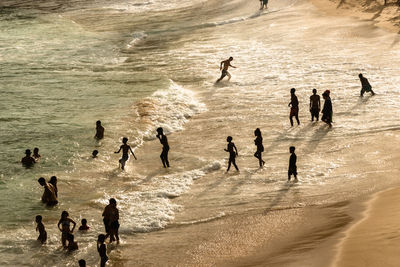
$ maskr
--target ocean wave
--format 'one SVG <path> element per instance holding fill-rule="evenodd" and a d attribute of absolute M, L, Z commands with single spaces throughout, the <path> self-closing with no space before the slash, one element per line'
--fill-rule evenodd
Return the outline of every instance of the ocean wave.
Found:
<path fill-rule="evenodd" d="M 129 234 L 135 233 L 155 231 L 163 228 L 174 219 L 175 212 L 179 211 L 181 207 L 171 202 L 171 198 L 177 197 L 188 191 L 195 180 L 199 179 L 204 176 L 221 168 L 221 162 L 220 161 L 210 162 L 201 168 L 167 175 L 161 175 L 153 179 L 153 186 L 157 185 L 153 188 L 142 188 L 141 191 L 127 192 L 121 192 L 114 197 L 118 200 L 118 205 L 123 215 L 121 227 L 121 232 Z M 97 200 L 105 205 L 105 199 Z"/>
<path fill-rule="evenodd" d="M 156 91 L 149 97 L 143 99 L 136 103 L 134 107 L 138 116 L 137 120 L 138 124 L 145 128 L 140 131 L 143 140 L 146 141 L 155 139 L 154 128 L 157 127 L 163 127 L 166 134 L 184 129 L 184 125 L 188 120 L 191 117 L 206 110 L 205 104 L 204 104 L 197 99 L 195 93 L 182 87 L 171 80 L 168 89 Z"/>

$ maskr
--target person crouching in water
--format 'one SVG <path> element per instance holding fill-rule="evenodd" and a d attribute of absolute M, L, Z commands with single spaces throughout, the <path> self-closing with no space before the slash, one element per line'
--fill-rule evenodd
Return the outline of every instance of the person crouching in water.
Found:
<path fill-rule="evenodd" d="M 324 99 L 325 100 L 324 105 L 322 112 L 323 115 L 321 120 L 328 124 L 331 129 L 332 125 L 332 117 L 333 113 L 331 100 L 330 97 L 330 91 L 328 90 L 326 90 L 322 95 Z"/>
<path fill-rule="evenodd" d="M 160 127 L 158 128 L 157 129 L 157 134 L 156 136 L 159 140 L 163 147 L 162 150 L 160 157 L 163 164 L 164 168 L 170 167 L 168 157 L 168 153 L 170 148 L 168 142 L 166 135 L 164 135 L 163 130 L 164 129 Z"/>
<path fill-rule="evenodd" d="M 121 145 L 119 150 L 117 152 L 113 152 L 117 154 L 122 150 L 123 153 L 122 157 L 119 161 L 120 165 L 121 165 L 121 169 L 124 170 L 125 165 L 129 158 L 129 151 L 131 152 L 135 159 L 136 161 L 137 159 L 134 153 L 129 145 L 127 144 L 128 138 L 124 137 L 122 141 L 123 143 L 123 145 Z"/>
<path fill-rule="evenodd" d="M 255 137 L 256 135 L 256 140 L 255 138 L 254 142 L 257 147 L 257 150 L 254 155 L 259 161 L 259 165 L 261 169 L 265 163 L 266 162 L 262 160 L 262 153 L 264 150 L 263 144 L 263 140 L 261 132 L 259 128 L 257 128 L 254 132 Z"/>
<path fill-rule="evenodd" d="M 238 153 L 237 149 L 235 145 L 232 141 L 233 138 L 230 136 L 227 137 L 228 146 L 227 144 L 227 149 L 223 149 L 230 154 L 229 159 L 227 171 L 227 173 L 230 169 L 232 163 L 238 172 L 239 170 L 236 164 L 235 159 L 238 155 Z"/>

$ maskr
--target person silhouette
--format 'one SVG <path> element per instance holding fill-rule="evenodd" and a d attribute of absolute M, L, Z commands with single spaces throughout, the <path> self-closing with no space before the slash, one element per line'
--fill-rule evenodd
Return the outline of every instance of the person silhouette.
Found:
<path fill-rule="evenodd" d="M 39 162 L 41 157 L 41 155 L 39 153 L 39 148 L 35 147 L 33 151 L 33 155 L 32 157 L 36 160 L 34 161 Z"/>
<path fill-rule="evenodd" d="M 217 83 L 219 82 L 226 76 L 228 76 L 228 82 L 231 78 L 231 76 L 228 70 L 229 67 L 236 68 L 235 66 L 231 65 L 232 60 L 233 62 L 233 57 L 230 57 L 229 59 L 222 61 L 221 60 L 220 67 L 221 72 L 222 70 L 221 77 L 216 81 Z"/>
<path fill-rule="evenodd" d="M 47 232 L 46 232 L 44 224 L 42 222 L 42 217 L 41 215 L 37 215 L 35 219 L 35 220 L 37 224 L 36 231 L 40 232 L 37 240 L 41 242 L 43 245 L 46 242 L 47 238 Z"/>
<path fill-rule="evenodd" d="M 21 162 L 24 167 L 29 168 L 33 166 L 36 162 L 34 158 L 31 155 L 31 151 L 30 149 L 26 149 L 25 154 L 26 156 L 21 159 Z"/>
<path fill-rule="evenodd" d="M 38 183 L 45 188 L 41 199 L 43 200 L 41 201 L 49 206 L 53 206 L 57 204 L 58 202 L 57 195 L 56 195 L 54 186 L 51 184 L 46 182 L 45 178 L 41 177 L 38 179 Z"/>
<path fill-rule="evenodd" d="M 224 149 L 225 151 L 229 153 L 229 158 L 227 171 L 227 173 L 230 169 L 232 163 L 233 165 L 238 172 L 239 170 L 236 164 L 235 160 L 238 155 L 238 151 L 235 145 L 232 141 L 233 138 L 230 136 L 228 136 L 227 138 L 228 146 L 227 144 L 227 149 Z"/>
<path fill-rule="evenodd" d="M 160 157 L 163 164 L 164 168 L 170 167 L 170 166 L 168 158 L 168 153 L 170 148 L 168 142 L 166 135 L 164 135 L 163 130 L 164 129 L 160 127 L 158 128 L 157 129 L 157 134 L 156 136 L 159 140 L 163 147 L 162 150 Z"/>
<path fill-rule="evenodd" d="M 299 126 L 300 122 L 298 116 L 299 108 L 299 104 L 297 96 L 295 94 L 295 88 L 292 88 L 290 92 L 291 92 L 291 101 L 288 105 L 290 108 L 291 106 L 290 115 L 290 122 L 292 127 L 293 125 L 293 117 L 295 117 L 298 124 Z"/>
<path fill-rule="evenodd" d="M 99 120 L 97 121 L 96 122 L 96 133 L 94 137 L 95 138 L 99 140 L 104 138 L 104 128 L 101 124 L 101 121 Z"/>
<path fill-rule="evenodd" d="M 262 160 L 262 153 L 264 150 L 263 144 L 263 140 L 261 132 L 259 128 L 258 128 L 254 131 L 254 135 L 256 136 L 256 140 L 255 138 L 254 142 L 257 148 L 257 150 L 254 155 L 254 157 L 256 157 L 259 161 L 259 165 L 261 169 L 265 163 L 266 162 Z"/>
<path fill-rule="evenodd" d="M 295 147 L 293 146 L 291 146 L 289 150 L 290 150 L 291 155 L 289 160 L 288 177 L 288 181 L 289 183 L 291 179 L 291 175 L 294 175 L 295 181 L 297 181 L 297 164 L 296 166 L 297 157 L 295 153 Z"/>
<path fill-rule="evenodd" d="M 374 90 L 373 92 L 372 87 L 369 82 L 367 78 L 364 77 L 362 73 L 361 73 L 358 75 L 362 86 L 360 94 L 361 97 L 363 97 L 364 93 L 367 92 L 371 92 L 372 95 L 375 95 Z"/>
<path fill-rule="evenodd" d="M 330 91 L 328 90 L 326 90 L 322 95 L 324 99 L 325 100 L 323 109 L 322 111 L 323 115 L 321 119 L 323 121 L 328 124 L 331 129 L 332 125 L 332 117 L 333 113 L 331 100 L 330 97 Z"/>
<path fill-rule="evenodd" d="M 315 118 L 317 122 L 319 120 L 320 104 L 320 97 L 321 96 L 317 95 L 317 90 L 315 89 L 312 90 L 313 93 L 314 94 L 310 96 L 310 105 L 311 121 L 314 121 L 314 117 Z"/>
<path fill-rule="evenodd" d="M 121 165 L 121 169 L 124 170 L 125 165 L 129 158 L 129 151 L 131 152 L 135 159 L 136 161 L 137 159 L 133 151 L 129 145 L 127 144 L 128 138 L 124 137 L 122 141 L 123 143 L 123 145 L 121 145 L 119 150 L 113 153 L 119 153 L 122 149 L 123 154 L 121 160 L 120 158 L 119 162 Z"/>

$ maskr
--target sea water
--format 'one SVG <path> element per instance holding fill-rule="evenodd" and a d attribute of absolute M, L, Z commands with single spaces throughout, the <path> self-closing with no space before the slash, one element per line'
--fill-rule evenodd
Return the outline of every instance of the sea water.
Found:
<path fill-rule="evenodd" d="M 246 165 L 253 157 L 252 131 L 258 126 L 263 130 L 267 171 L 256 173 L 248 166 L 239 165 L 243 172 L 237 176 L 228 176 L 225 184 L 235 186 L 228 194 L 217 190 L 207 202 L 217 217 L 222 212 L 255 208 L 261 200 L 269 202 L 268 206 L 276 208 L 280 205 L 306 205 L 313 198 L 319 203 L 334 198 L 343 188 L 343 181 L 358 181 L 359 173 L 329 177 L 333 170 L 345 165 L 347 159 L 336 156 L 353 144 L 358 144 L 370 137 L 382 138 L 385 134 L 394 134 L 399 129 L 398 84 L 399 47 L 397 35 L 388 33 L 352 19 L 333 20 L 322 16 L 306 2 L 290 0 L 270 3 L 269 11 L 258 11 L 258 2 L 237 1 L 111 1 L 17 1 L 7 0 L 0 3 L 0 63 L 1 69 L 0 130 L 0 202 L 2 215 L 0 219 L 0 266 L 74 266 L 80 257 L 95 265 L 98 258 L 95 246 L 97 234 L 103 232 L 101 212 L 111 196 L 116 198 L 120 209 L 121 236 L 126 240 L 138 233 L 161 229 L 170 223 L 182 207 L 174 203 L 173 199 L 189 191 L 193 181 L 207 175 L 224 176 L 224 138 L 232 134 Z M 322 124 L 310 124 L 307 108 L 309 95 L 314 87 L 321 91 L 331 89 L 334 112 L 334 127 L 331 131 Z M 61 249 L 60 234 L 56 225 L 63 209 L 78 223 L 85 217 L 93 230 L 75 235 L 81 249 L 69 255 Z M 285 180 L 289 145 L 296 145 L 303 159 L 299 158 L 303 172 L 296 190 L 287 199 L 296 201 L 281 203 L 276 199 Z M 146 143 L 155 143 L 155 128 L 162 126 L 171 138 L 171 170 L 164 172 L 158 157 L 160 150 L 140 150 Z M 36 180 L 42 176 L 48 179 L 52 174 L 58 177 L 59 205 L 49 209 L 40 202 L 42 191 Z M 125 135 L 136 152 L 143 155 L 137 162 L 129 161 L 126 173 L 118 169 L 118 155 L 113 154 L 119 147 Z M 302 125 L 291 130 L 288 124 L 289 89 L 297 87 Z M 232 81 L 213 84 L 219 75 L 218 62 L 234 55 Z M 42 247 L 36 243 L 34 217 L 39 214 L 43 216 L 49 238 L 47 245 Z M 20 162 L 26 148 L 40 147 L 41 161 L 29 169 L 22 168 Z M 378 96 L 358 98 L 360 86 L 357 76 L 362 71 L 370 80 Z M 105 128 L 105 140 L 94 141 L 95 123 L 101 119 Z M 174 140 L 173 135 L 186 130 L 190 138 Z M 191 129 L 185 128 L 193 116 L 202 118 Z M 189 147 L 182 154 L 173 154 L 177 147 Z M 323 151 L 338 152 L 327 161 Z M 99 150 L 99 159 L 91 159 L 91 151 Z M 308 199 L 299 200 L 299 190 Z M 151 156 L 155 161 L 144 161 Z"/>

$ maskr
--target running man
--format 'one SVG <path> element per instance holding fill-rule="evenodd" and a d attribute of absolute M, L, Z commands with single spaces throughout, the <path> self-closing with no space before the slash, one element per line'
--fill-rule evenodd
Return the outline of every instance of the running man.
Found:
<path fill-rule="evenodd" d="M 317 122 L 319 119 L 320 105 L 320 97 L 321 96 L 317 95 L 317 90 L 315 89 L 312 90 L 313 94 L 313 95 L 310 96 L 310 105 L 311 121 L 314 121 L 314 117 L 315 117 Z"/>
<path fill-rule="evenodd" d="M 122 157 L 119 161 L 119 162 L 121 165 L 121 169 L 124 170 L 125 165 L 129 158 L 129 151 L 131 152 L 135 159 L 136 161 L 137 159 L 133 151 L 129 145 L 127 144 L 128 138 L 124 137 L 122 141 L 123 143 L 123 145 L 121 145 L 119 150 L 117 152 L 113 152 L 117 154 L 122 150 L 123 153 Z"/>
<path fill-rule="evenodd" d="M 372 95 L 376 95 L 375 94 L 372 89 L 372 87 L 369 82 L 368 79 L 363 76 L 360 72 L 359 77 L 362 87 L 360 94 L 361 97 L 363 97 L 364 93 L 367 92 L 371 92 Z"/>
<path fill-rule="evenodd" d="M 216 81 L 217 83 L 221 81 L 225 76 L 228 76 L 228 82 L 231 78 L 231 76 L 228 70 L 229 67 L 236 68 L 235 66 L 231 65 L 231 61 L 233 60 L 233 57 L 228 58 L 230 59 L 225 60 L 220 63 L 220 69 L 222 72 L 221 77 Z"/>

